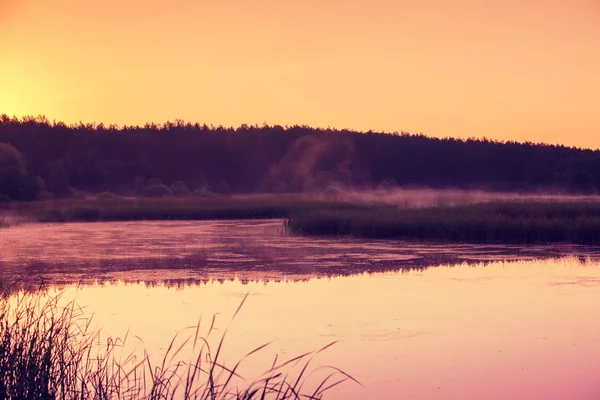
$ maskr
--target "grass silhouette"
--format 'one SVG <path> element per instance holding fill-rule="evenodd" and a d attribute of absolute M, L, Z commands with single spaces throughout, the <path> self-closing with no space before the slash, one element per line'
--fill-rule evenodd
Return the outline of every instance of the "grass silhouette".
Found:
<path fill-rule="evenodd" d="M 314 209 L 345 208 L 357 209 L 365 207 L 359 204 L 345 201 L 322 199 L 307 196 L 281 195 L 276 196 L 267 195 L 263 196 L 223 196 L 208 198 L 163 198 L 157 199 L 137 198 L 86 199 L 78 200 L 70 199 L 30 202 L 17 202 L 4 205 L 0 210 L 0 227 L 3 221 L 2 214 L 11 216 L 15 221 L 50 222 L 69 222 L 82 221 L 89 222 L 112 221 L 157 220 L 196 220 L 241 219 L 285 218 L 297 212 Z M 8 221 L 3 225 L 9 225 Z"/>
<path fill-rule="evenodd" d="M 461 242 L 526 243 L 542 243 L 565 242 L 580 244 L 600 244 L 600 202 L 592 201 L 562 202 L 542 201 L 513 201 L 509 202 L 495 202 L 448 207 L 435 207 L 408 209 L 386 206 L 377 206 L 359 210 L 343 209 L 328 209 L 299 212 L 286 221 L 286 228 L 293 233 L 312 235 L 348 235 L 360 237 L 376 238 L 434 239 Z"/>
<path fill-rule="evenodd" d="M 136 351 L 125 355 L 122 350 L 127 339 L 103 338 L 100 332 L 90 330 L 91 319 L 72 301 L 61 307 L 60 295 L 52 297 L 40 292 L 34 294 L 19 292 L 0 298 L 0 399 L 201 399 L 221 400 L 280 399 L 320 399 L 330 388 L 354 378 L 334 367 L 327 367 L 331 373 L 308 389 L 309 367 L 314 356 L 330 347 L 332 343 L 315 352 L 304 354 L 281 363 L 275 358 L 271 368 L 252 381 L 246 382 L 237 372 L 242 361 L 265 348 L 268 343 L 249 352 L 230 369 L 220 361 L 227 331 L 223 332 L 216 348 L 211 348 L 208 338 L 214 330 L 214 316 L 206 338 L 200 335 L 200 321 L 194 328 L 194 333 L 181 341 L 177 335 L 172 339 L 162 360 L 155 365 L 146 351 L 142 357 Z M 302 368 L 296 373 L 292 372 L 294 365 Z M 246 384 L 242 388 L 239 384 L 240 380 Z M 246 297 L 234 315 L 238 313 Z"/>

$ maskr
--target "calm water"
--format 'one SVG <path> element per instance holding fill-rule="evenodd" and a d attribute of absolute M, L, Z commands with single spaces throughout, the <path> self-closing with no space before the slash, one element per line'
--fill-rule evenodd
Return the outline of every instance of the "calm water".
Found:
<path fill-rule="evenodd" d="M 333 390 L 327 398 L 476 399 L 600 399 L 600 274 L 600 248 L 573 246 L 487 246 L 344 239 L 290 237 L 282 232 L 282 221 L 165 222 L 41 225 L 28 225 L 0 230 L 0 272 L 5 279 L 21 278 L 34 287 L 42 282 L 93 311 L 96 324 L 113 336 L 138 335 L 150 352 L 160 358 L 173 335 L 201 319 L 206 329 L 214 314 L 218 329 L 228 329 L 224 361 L 232 364 L 251 349 L 272 340 L 268 347 L 247 360 L 241 374 L 250 378 L 265 369 L 276 354 L 285 359 L 339 341 L 315 359 L 315 366 L 332 365 L 340 367 L 365 385 L 345 384 Z M 234 321 L 231 317 L 246 293 L 249 297 Z"/>

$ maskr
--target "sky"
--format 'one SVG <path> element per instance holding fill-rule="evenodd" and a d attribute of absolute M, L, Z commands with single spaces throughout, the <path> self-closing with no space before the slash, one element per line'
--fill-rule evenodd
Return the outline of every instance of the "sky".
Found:
<path fill-rule="evenodd" d="M 151 0 L 0 0 L 0 115 L 42 115 L 69 123 L 82 122 L 137 124 L 179 119 L 216 125 L 235 126 L 242 124 L 305 124 L 313 126 L 382 131 L 405 131 L 439 137 L 485 137 L 493 139 L 555 143 L 600 149 L 600 0 Z"/>

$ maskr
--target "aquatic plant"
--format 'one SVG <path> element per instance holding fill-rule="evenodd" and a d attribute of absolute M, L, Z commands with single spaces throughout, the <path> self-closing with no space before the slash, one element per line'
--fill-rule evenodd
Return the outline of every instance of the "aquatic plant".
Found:
<path fill-rule="evenodd" d="M 316 210 L 296 213 L 286 221 L 286 228 L 293 233 L 312 235 L 348 235 L 372 238 L 399 238 L 444 240 L 462 242 L 533 243 L 567 242 L 581 244 L 600 244 L 600 202 L 594 201 L 563 202 L 541 201 L 512 201 L 510 202 L 495 202 L 448 207 L 442 206 L 417 209 L 404 209 L 388 206 L 376 206 L 360 209 L 338 209 Z"/>
<path fill-rule="evenodd" d="M 176 335 L 171 342 L 161 362 L 155 365 L 146 351 L 142 357 L 136 351 L 124 355 L 123 350 L 127 337 L 120 339 L 105 337 L 98 331 L 90 330 L 91 318 L 73 302 L 61 307 L 60 296 L 52 297 L 42 293 L 32 294 L 20 292 L 0 298 L 0 399 L 212 399 L 280 399 L 321 398 L 325 392 L 334 386 L 353 378 L 336 368 L 331 367 L 329 376 L 315 383 L 311 382 L 312 390 L 308 390 L 309 367 L 312 357 L 330 346 L 326 346 L 317 352 L 304 354 L 282 363 L 275 361 L 270 369 L 242 387 L 238 384 L 243 380 L 238 373 L 239 364 L 247 357 L 262 350 L 266 345 L 254 349 L 232 367 L 223 365 L 220 358 L 227 330 L 223 333 L 215 349 L 210 346 L 208 338 L 214 329 L 214 317 L 206 338 L 200 335 L 200 322 L 194 329 L 195 333 L 181 342 Z M 299 372 L 292 373 L 294 365 L 301 368 Z"/>
<path fill-rule="evenodd" d="M 32 221 L 47 222 L 62 222 L 83 221 L 87 222 L 106 221 L 155 220 L 203 220 L 226 219 L 284 218 L 302 210 L 330 208 L 362 208 L 360 204 L 314 197 L 290 196 L 254 195 L 256 196 L 220 196 L 169 198 L 134 198 L 70 199 L 15 203 L 5 206 L 5 212 L 25 217 Z"/>

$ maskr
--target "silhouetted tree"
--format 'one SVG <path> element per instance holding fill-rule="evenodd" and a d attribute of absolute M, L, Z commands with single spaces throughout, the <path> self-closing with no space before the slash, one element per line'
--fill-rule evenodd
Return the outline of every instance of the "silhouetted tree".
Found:
<path fill-rule="evenodd" d="M 69 126 L 60 122 L 49 122 L 45 117 L 25 117 L 21 119 L 0 115 L 0 193 L 14 200 L 71 196 L 79 190 L 89 193 L 111 192 L 126 195 L 137 195 L 147 188 L 181 181 L 206 191 L 194 191 L 195 195 L 209 195 L 210 191 L 235 193 L 320 191 L 345 188 L 389 188 L 396 184 L 400 186 L 448 187 L 511 191 L 530 191 L 547 190 L 594 193 L 600 188 L 600 152 L 563 146 L 470 139 L 438 139 L 401 132 L 389 134 L 293 126 L 289 127 L 243 125 L 235 129 L 187 123 L 180 121 L 134 126 L 79 124 Z M 152 189 L 156 195 L 183 195 L 186 191 L 180 183 L 170 188 Z M 225 181 L 229 190 L 221 186 Z"/>
<path fill-rule="evenodd" d="M 183 197 L 188 196 L 190 195 L 190 191 L 186 184 L 182 181 L 178 181 L 174 183 L 173 183 L 170 188 L 173 195 L 177 196 L 178 197 Z"/>
<path fill-rule="evenodd" d="M 16 148 L 11 145 L 0 142 L 0 195 L 4 201 L 19 200 L 27 197 L 28 183 L 27 173 L 24 160 L 22 155 Z"/>
<path fill-rule="evenodd" d="M 170 189 L 170 188 L 163 184 L 155 184 L 147 186 L 142 190 L 141 195 L 145 197 L 167 197 L 173 194 L 172 193 Z"/>
<path fill-rule="evenodd" d="M 229 186 L 226 181 L 221 181 L 217 186 L 215 190 L 216 192 L 217 193 L 221 195 L 227 195 L 231 194 L 231 190 Z"/>
<path fill-rule="evenodd" d="M 60 160 L 51 161 L 48 166 L 47 175 L 47 182 L 49 190 L 56 196 L 62 196 L 70 194 L 70 181 L 67 169 L 63 160 L 59 159 Z"/>

